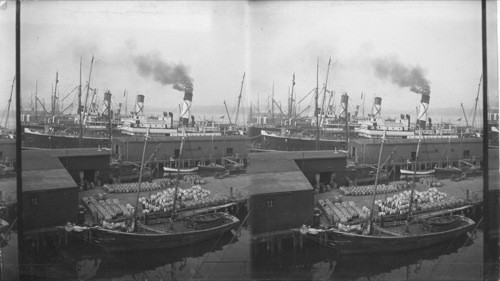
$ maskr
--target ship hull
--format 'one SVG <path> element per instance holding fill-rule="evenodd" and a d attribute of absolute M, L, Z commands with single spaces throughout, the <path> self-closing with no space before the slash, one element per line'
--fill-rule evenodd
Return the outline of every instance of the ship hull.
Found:
<path fill-rule="evenodd" d="M 23 147 L 46 148 L 50 149 L 65 148 L 79 148 L 79 136 L 67 136 L 63 135 L 47 134 L 32 132 L 23 132 L 22 137 Z M 83 137 L 81 147 L 84 148 L 110 147 L 110 138 L 92 137 Z"/>
<path fill-rule="evenodd" d="M 317 143 L 315 139 L 305 138 L 299 138 L 279 136 L 267 135 L 263 135 L 262 142 L 262 148 L 267 150 L 290 151 L 297 151 L 320 150 L 345 150 L 347 146 L 347 142 L 341 139 L 337 140 L 330 140 L 320 139 Z"/>
<path fill-rule="evenodd" d="M 127 251 L 149 250 L 175 248 L 193 244 L 219 236 L 224 233 L 237 228 L 239 224 L 239 220 L 235 217 L 227 214 L 225 214 L 225 222 L 219 226 L 200 230 L 193 230 L 177 233 L 170 233 L 166 232 L 163 234 L 154 234 L 148 233 L 144 234 L 140 233 L 131 233 L 102 229 L 94 229 L 93 232 L 94 241 L 101 246 L 106 252 Z"/>

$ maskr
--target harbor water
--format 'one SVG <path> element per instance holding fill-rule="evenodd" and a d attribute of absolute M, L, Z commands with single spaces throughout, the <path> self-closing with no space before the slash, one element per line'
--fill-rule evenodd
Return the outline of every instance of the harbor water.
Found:
<path fill-rule="evenodd" d="M 293 248 L 291 242 L 284 241 L 282 250 L 271 253 L 265 244 L 253 244 L 248 227 L 242 226 L 239 231 L 225 234 L 217 238 L 182 248 L 139 252 L 115 253 L 98 253 L 83 244 L 77 248 L 60 250 L 55 253 L 43 253 L 44 257 L 34 257 L 33 264 L 43 260 L 42 264 L 31 266 L 31 278 L 23 275 L 23 280 L 31 279 L 36 280 L 40 277 L 87 280 L 264 280 L 425 280 L 478 280 L 482 278 L 483 240 L 483 232 L 480 224 L 472 235 L 465 235 L 435 246 L 415 251 L 392 254 L 339 256 L 327 245 L 323 245 L 307 240 L 303 249 Z M 240 214 L 240 220 L 244 219 L 245 214 Z"/>

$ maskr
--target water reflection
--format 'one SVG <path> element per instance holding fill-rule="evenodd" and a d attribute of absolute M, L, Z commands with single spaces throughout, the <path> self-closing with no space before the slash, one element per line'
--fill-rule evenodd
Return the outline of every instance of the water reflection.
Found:
<path fill-rule="evenodd" d="M 116 278 L 120 280 L 155 280 L 182 279 L 187 276 L 197 276 L 201 262 L 214 255 L 216 259 L 225 248 L 232 244 L 239 243 L 238 237 L 234 236 L 233 233 L 226 233 L 221 236 L 204 242 L 191 245 L 187 247 L 149 251 L 122 252 L 112 253 L 104 253 L 95 251 L 83 253 L 82 249 L 68 249 L 61 252 L 65 259 L 66 263 L 66 268 L 74 269 L 74 278 L 85 279 L 93 278 L 102 279 L 111 279 Z"/>
<path fill-rule="evenodd" d="M 452 279 L 479 279 L 481 274 L 472 266 L 482 259 L 482 230 L 479 229 L 474 237 L 462 236 L 451 242 L 440 244 L 433 247 L 415 251 L 385 255 L 375 255 L 337 256 L 335 251 L 329 247 L 308 241 L 306 247 L 302 250 L 292 247 L 292 241 L 284 241 L 282 251 L 271 254 L 265 244 L 252 244 L 249 230 L 245 226 L 239 234 L 227 233 L 218 239 L 213 239 L 186 247 L 175 249 L 126 253 L 105 254 L 89 250 L 85 248 L 64 250 L 60 252 L 59 258 L 52 260 L 52 264 L 45 273 L 52 278 L 106 280 L 167 280 L 220 279 L 233 280 L 240 279 L 339 280 L 390 279 L 394 280 L 417 279 L 437 279 L 454 274 Z"/>

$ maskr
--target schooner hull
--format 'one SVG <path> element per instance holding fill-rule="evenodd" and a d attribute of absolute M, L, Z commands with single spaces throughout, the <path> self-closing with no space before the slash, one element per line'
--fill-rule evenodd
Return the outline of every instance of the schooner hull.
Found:
<path fill-rule="evenodd" d="M 475 225 L 474 221 L 462 216 L 460 219 L 460 226 L 445 231 L 435 232 L 431 232 L 419 235 L 399 236 L 376 236 L 360 235 L 352 233 L 348 233 L 335 230 L 328 232 L 328 239 L 332 241 L 339 253 L 346 254 L 371 253 L 381 253 L 405 251 L 413 250 L 427 247 L 451 240 L 473 230 Z"/>
<path fill-rule="evenodd" d="M 176 233 L 148 233 L 144 234 L 140 233 L 130 233 L 104 229 L 100 228 L 92 230 L 93 239 L 105 252 L 128 251 L 148 250 L 159 249 L 164 249 L 180 247 L 210 239 L 237 228 L 239 224 L 239 221 L 236 217 L 226 214 L 227 219 L 225 223 L 219 226 L 207 229 L 199 230 L 192 230 Z"/>

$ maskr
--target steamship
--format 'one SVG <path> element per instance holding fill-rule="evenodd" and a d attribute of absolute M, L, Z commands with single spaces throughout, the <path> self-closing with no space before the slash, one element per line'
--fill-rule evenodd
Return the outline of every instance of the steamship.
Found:
<path fill-rule="evenodd" d="M 82 126 L 85 126 L 85 132 L 81 138 L 81 147 L 85 148 L 96 147 L 106 148 L 111 146 L 111 136 L 134 136 L 146 134 L 147 128 L 150 128 L 150 135 L 155 136 L 181 136 L 180 125 L 186 126 L 186 132 L 192 135 L 221 135 L 219 127 L 213 122 L 205 122 L 195 125 L 194 116 L 191 116 L 191 122 L 189 122 L 190 110 L 193 93 L 186 89 L 182 106 L 181 116 L 179 122 L 174 122 L 174 117 L 172 113 L 164 113 L 163 116 L 153 117 L 154 116 L 146 117 L 144 114 L 144 95 L 137 95 L 136 102 L 132 116 L 118 118 L 119 114 L 114 115 L 110 108 L 111 94 L 109 91 L 105 93 L 104 102 L 108 115 L 101 114 L 100 119 L 102 122 L 92 118 L 92 114 L 85 114 Z M 65 130 L 59 131 L 49 129 L 42 132 L 28 128 L 24 128 L 22 135 L 23 147 L 50 148 L 76 148 L 80 147 L 80 143 L 79 126 L 73 126 Z M 109 122 L 109 116 L 114 116 L 111 118 L 121 120 L 118 122 Z"/>
<path fill-rule="evenodd" d="M 424 138 L 458 138 L 457 129 L 453 124 L 449 123 L 432 124 L 432 119 L 427 117 L 427 113 L 429 105 L 430 95 L 421 95 L 421 104 L 418 109 L 417 116 L 417 125 L 412 127 L 410 115 L 406 114 L 402 114 L 395 118 L 387 118 L 385 119 L 381 117 L 381 107 L 382 97 L 375 97 L 372 115 L 368 120 L 360 121 L 359 126 L 355 131 L 359 137 L 370 138 L 376 138 L 380 139 L 385 131 L 388 138 L 400 138 L 405 139 L 420 138 L 420 134 Z"/>
<path fill-rule="evenodd" d="M 260 148 L 268 150 L 293 151 L 318 150 L 347 150 L 347 136 L 354 137 L 354 130 L 357 125 L 356 119 L 348 113 L 348 103 L 349 97 L 346 93 L 341 96 L 341 105 L 342 111 L 337 117 L 333 112 L 333 107 L 327 105 L 327 110 L 324 111 L 318 110 L 317 118 L 310 118 L 310 125 L 304 126 L 283 127 L 278 130 L 265 128 L 261 129 L 261 141 Z M 294 121 L 290 120 L 289 125 Z"/>
<path fill-rule="evenodd" d="M 118 134 L 117 128 L 119 121 L 118 117 L 120 113 L 114 114 L 111 108 L 111 93 L 108 91 L 104 93 L 104 108 L 103 112 L 99 112 L 95 103 L 92 102 L 88 109 L 79 108 L 76 116 L 74 116 L 72 122 L 68 122 L 68 117 L 65 122 L 61 122 L 61 119 L 57 118 L 55 114 L 50 118 L 44 119 L 45 123 L 27 123 L 23 126 L 22 139 L 23 147 L 50 148 L 76 148 L 80 147 L 80 141 L 83 148 L 94 147 L 110 147 L 110 136 Z M 80 130 L 85 131 L 80 138 Z M 80 127 L 80 116 L 81 114 L 82 123 Z M 26 116 L 26 121 L 29 121 L 29 116 Z"/>

